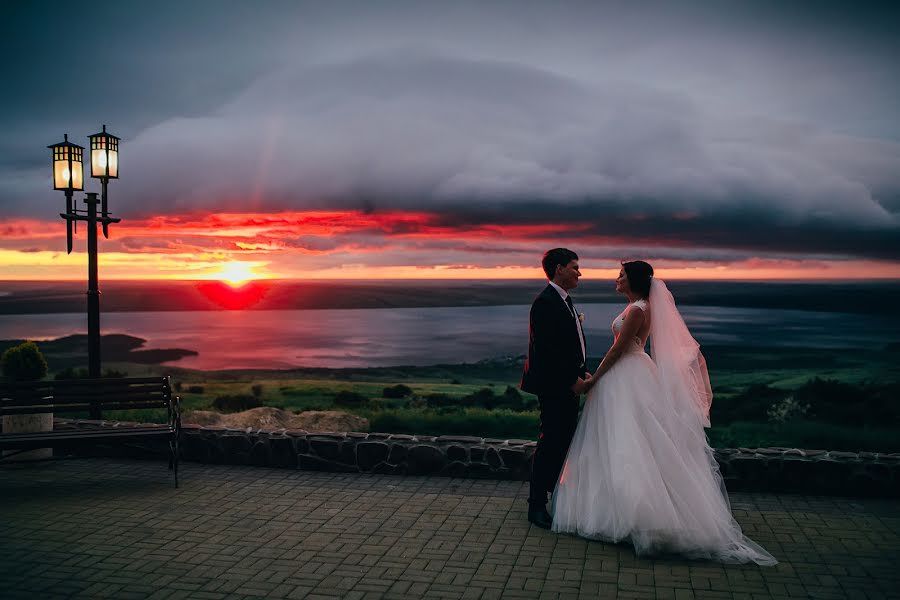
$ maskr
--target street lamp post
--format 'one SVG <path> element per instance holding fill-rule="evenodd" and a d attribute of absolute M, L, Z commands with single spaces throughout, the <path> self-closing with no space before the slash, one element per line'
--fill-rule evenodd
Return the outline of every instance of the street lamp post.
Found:
<path fill-rule="evenodd" d="M 98 275 L 98 224 L 102 226 L 104 237 L 108 238 L 108 227 L 110 223 L 118 223 L 121 219 L 108 216 L 107 187 L 109 179 L 118 179 L 118 146 L 119 138 L 107 133 L 105 124 L 101 132 L 89 136 L 91 148 L 91 176 L 101 180 L 101 198 L 95 193 L 86 193 L 84 201 L 87 206 L 86 210 L 80 210 L 73 204 L 73 193 L 84 189 L 83 174 L 83 147 L 69 142 L 66 134 L 63 142 L 49 146 L 53 151 L 54 189 L 64 191 L 66 198 L 66 212 L 59 215 L 67 222 L 67 253 L 72 253 L 74 231 L 78 221 L 87 221 L 88 235 L 88 348 L 90 377 L 100 377 L 101 372 L 100 349 L 100 319 Z M 92 407 L 91 418 L 99 418 L 99 409 Z M 101 210 L 98 216 L 98 203 Z"/>

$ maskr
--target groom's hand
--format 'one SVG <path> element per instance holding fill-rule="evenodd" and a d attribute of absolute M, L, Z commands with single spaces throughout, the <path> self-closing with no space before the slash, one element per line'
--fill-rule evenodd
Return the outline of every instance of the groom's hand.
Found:
<path fill-rule="evenodd" d="M 590 374 L 586 374 L 584 378 L 578 378 L 571 388 L 571 391 L 577 395 L 580 395 L 584 393 L 590 388 L 590 384 L 591 378 Z"/>

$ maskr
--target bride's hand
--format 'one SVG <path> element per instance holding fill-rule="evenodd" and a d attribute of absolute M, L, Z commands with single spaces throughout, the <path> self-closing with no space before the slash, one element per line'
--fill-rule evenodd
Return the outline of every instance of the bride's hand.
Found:
<path fill-rule="evenodd" d="M 590 381 L 590 376 L 589 374 L 584 378 L 578 378 L 571 388 L 572 392 L 577 395 L 581 395 L 587 392 L 589 388 L 588 382 Z"/>

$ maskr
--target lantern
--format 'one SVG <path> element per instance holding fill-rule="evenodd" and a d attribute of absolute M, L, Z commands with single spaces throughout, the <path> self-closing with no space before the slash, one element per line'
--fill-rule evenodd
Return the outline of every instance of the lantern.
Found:
<path fill-rule="evenodd" d="M 68 141 L 66 133 L 63 142 L 49 146 L 53 151 L 53 178 L 55 190 L 72 191 L 79 191 L 84 189 L 83 174 L 83 165 L 82 161 L 84 148 Z"/>
<path fill-rule="evenodd" d="M 95 178 L 105 178 L 114 179 L 118 178 L 118 150 L 119 138 L 106 132 L 106 127 L 104 124 L 101 132 L 89 136 L 91 151 L 91 176 Z"/>

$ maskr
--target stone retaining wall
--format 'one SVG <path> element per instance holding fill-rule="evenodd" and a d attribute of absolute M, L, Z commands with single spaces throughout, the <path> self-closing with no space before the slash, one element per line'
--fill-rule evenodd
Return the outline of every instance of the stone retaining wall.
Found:
<path fill-rule="evenodd" d="M 190 461 L 262 466 L 335 472 L 441 476 L 528 480 L 535 441 L 455 436 L 417 436 L 382 433 L 315 433 L 298 430 L 273 431 L 184 425 L 182 441 L 182 459 Z M 779 448 L 715 449 L 715 455 L 729 490 L 797 492 L 807 494 L 828 494 L 900 497 L 900 454 L 857 453 Z M 57 419 L 56 427 L 128 427 L 129 423 Z M 99 451 L 103 454 L 128 454 L 165 453 L 165 447 L 126 449 L 112 445 Z"/>

